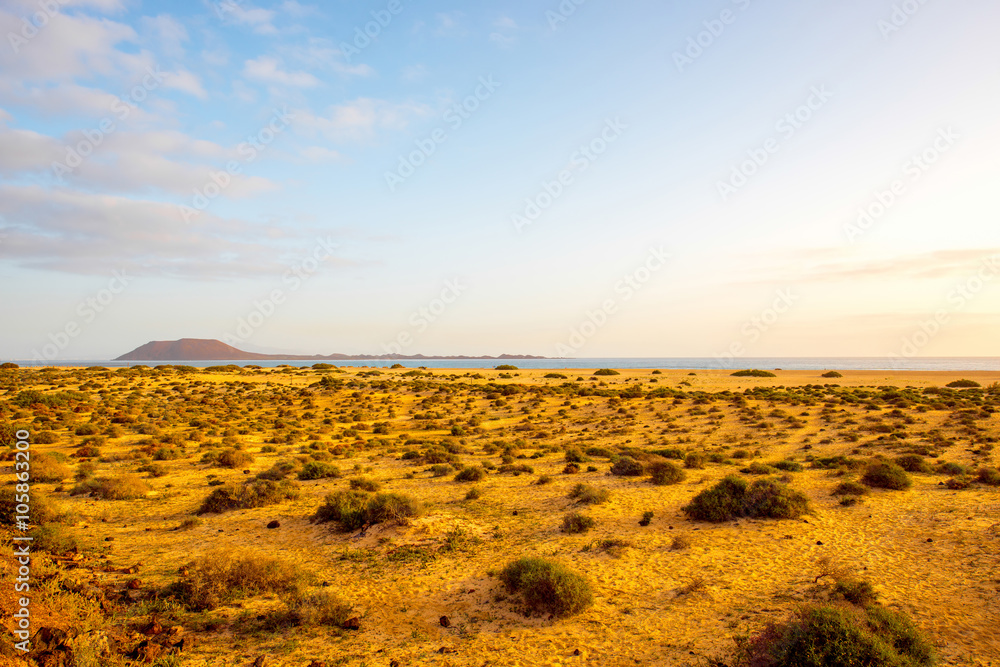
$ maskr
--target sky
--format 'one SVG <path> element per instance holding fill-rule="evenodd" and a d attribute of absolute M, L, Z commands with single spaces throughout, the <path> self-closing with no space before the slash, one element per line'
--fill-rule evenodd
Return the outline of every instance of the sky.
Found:
<path fill-rule="evenodd" d="M 665 357 L 712 356 L 738 366 L 741 356 L 1000 356 L 1000 40 L 1000 5 L 993 0 L 811 0 L 415 2 L 404 0 L 306 2 L 86 0 L 0 0 L 0 358 L 23 360 L 111 359 L 151 340 L 211 337 L 250 351 L 298 353 Z"/>

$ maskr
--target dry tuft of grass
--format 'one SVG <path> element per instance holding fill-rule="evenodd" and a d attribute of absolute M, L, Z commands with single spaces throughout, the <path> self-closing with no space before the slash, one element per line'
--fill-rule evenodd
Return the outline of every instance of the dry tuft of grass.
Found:
<path fill-rule="evenodd" d="M 274 593 L 295 595 L 311 579 L 310 575 L 294 564 L 274 557 L 248 550 L 239 550 L 220 547 L 205 553 L 187 566 L 187 574 L 172 585 L 167 591 L 193 611 L 211 610 L 224 603 L 259 594 Z"/>

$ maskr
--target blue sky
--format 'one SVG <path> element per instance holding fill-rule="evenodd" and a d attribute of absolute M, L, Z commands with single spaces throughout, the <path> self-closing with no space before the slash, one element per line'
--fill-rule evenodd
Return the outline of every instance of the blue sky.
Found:
<path fill-rule="evenodd" d="M 150 340 L 214 337 L 253 351 L 311 353 L 537 354 L 551 356 L 713 356 L 826 355 L 912 356 L 997 355 L 1000 143 L 1000 6 L 987 0 L 626 2 L 355 2 L 301 3 L 3 0 L 0 7 L 0 270 L 4 287 L 0 358 L 109 359 Z"/>

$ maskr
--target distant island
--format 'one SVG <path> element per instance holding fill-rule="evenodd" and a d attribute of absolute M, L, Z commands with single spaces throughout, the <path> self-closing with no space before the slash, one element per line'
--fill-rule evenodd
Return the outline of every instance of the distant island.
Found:
<path fill-rule="evenodd" d="M 174 341 L 151 341 L 115 359 L 115 361 L 231 361 L 276 360 L 320 361 L 341 360 L 416 360 L 426 359 L 485 360 L 544 359 L 547 357 L 529 355 L 471 356 L 438 356 L 390 354 L 382 355 L 350 355 L 338 353 L 326 355 L 297 355 L 263 354 L 243 351 L 215 339 L 199 339 L 186 338 Z"/>

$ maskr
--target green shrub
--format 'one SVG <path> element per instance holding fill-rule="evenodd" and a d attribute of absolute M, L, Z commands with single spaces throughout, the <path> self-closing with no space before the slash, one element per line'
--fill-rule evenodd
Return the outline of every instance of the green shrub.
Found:
<path fill-rule="evenodd" d="M 350 489 L 368 492 L 376 492 L 380 490 L 381 486 L 377 481 L 363 477 L 359 477 L 350 480 L 349 485 Z"/>
<path fill-rule="evenodd" d="M 418 501 L 411 497 L 403 494 L 389 493 L 379 493 L 370 499 L 366 508 L 365 515 L 367 522 L 374 524 L 389 521 L 404 523 L 410 518 L 420 516 L 423 512 L 423 507 Z"/>
<path fill-rule="evenodd" d="M 479 499 L 482 495 L 482 490 L 478 487 L 471 487 L 467 492 L 465 496 L 465 500 L 475 500 Z"/>
<path fill-rule="evenodd" d="M 908 454 L 900 456 L 895 459 L 896 464 L 906 471 L 913 473 L 929 473 L 933 472 L 933 468 L 925 461 L 923 457 L 915 454 Z"/>
<path fill-rule="evenodd" d="M 938 473 L 956 476 L 964 475 L 968 473 L 968 469 L 964 466 L 960 464 L 952 462 L 942 462 L 935 468 Z"/>
<path fill-rule="evenodd" d="M 200 515 L 208 513 L 221 513 L 230 510 L 256 508 L 279 503 L 287 499 L 296 499 L 299 494 L 298 488 L 291 482 L 285 480 L 277 481 L 259 479 L 248 483 L 225 486 L 214 490 L 204 501 L 196 513 Z"/>
<path fill-rule="evenodd" d="M 982 467 L 977 471 L 976 480 L 980 483 L 992 486 L 1000 486 L 1000 470 L 994 468 Z"/>
<path fill-rule="evenodd" d="M 771 624 L 755 636 L 740 643 L 733 667 L 748 667 L 762 665 L 797 667 L 810 667 L 866 665 L 876 667 L 914 667 L 933 664 L 934 658 L 930 643 L 905 615 L 874 605 L 862 608 L 846 605 L 809 606 L 800 609 L 792 619 L 782 624 Z"/>
<path fill-rule="evenodd" d="M 564 458 L 567 463 L 584 463 L 589 461 L 577 448 L 570 448 L 565 451 Z"/>
<path fill-rule="evenodd" d="M 495 370 L 505 371 L 509 371 L 518 370 L 518 367 L 508 364 L 502 364 L 495 367 Z"/>
<path fill-rule="evenodd" d="M 912 487 L 912 481 L 904 469 L 893 463 L 881 462 L 876 462 L 869 465 L 862 476 L 861 482 L 871 487 L 898 490 L 904 490 Z"/>
<path fill-rule="evenodd" d="M 845 481 L 836 486 L 831 493 L 832 495 L 851 496 L 856 496 L 868 494 L 870 491 L 868 487 L 855 481 Z"/>
<path fill-rule="evenodd" d="M 644 472 L 644 467 L 639 461 L 627 456 L 621 456 L 612 465 L 610 470 L 613 475 L 620 476 L 642 476 Z"/>
<path fill-rule="evenodd" d="M 574 486 L 569 493 L 568 497 L 574 499 L 583 504 L 601 504 L 609 500 L 610 494 L 606 489 L 599 489 L 587 484 L 579 483 Z"/>
<path fill-rule="evenodd" d="M 836 581 L 833 592 L 852 604 L 864 606 L 876 602 L 877 594 L 871 584 L 867 580 L 844 579 Z"/>
<path fill-rule="evenodd" d="M 36 444 L 55 444 L 59 442 L 59 436 L 53 432 L 48 430 L 46 431 L 42 431 L 34 435 L 31 439 Z"/>
<path fill-rule="evenodd" d="M 648 465 L 648 471 L 651 475 L 650 482 L 656 485 L 668 485 L 680 483 L 686 478 L 686 473 L 680 466 L 670 461 L 658 461 Z"/>
<path fill-rule="evenodd" d="M 639 524 L 641 526 L 649 526 L 654 516 L 654 512 L 648 510 L 643 512 L 642 518 L 640 519 Z"/>
<path fill-rule="evenodd" d="M 336 466 L 323 461 L 307 461 L 297 475 L 299 480 L 305 481 L 328 478 L 337 478 L 341 476 L 341 470 Z M 295 466 L 289 462 L 285 462 L 286 465 L 275 464 L 272 469 L 278 477 L 278 479 L 283 479 L 285 474 L 287 474 L 286 466 Z M 258 477 L 262 477 L 265 473 L 261 473 Z M 264 478 L 270 479 L 270 476 Z"/>
<path fill-rule="evenodd" d="M 705 455 L 697 452 L 689 452 L 684 458 L 684 467 L 690 469 L 702 469 L 705 467 L 706 459 Z"/>
<path fill-rule="evenodd" d="M 779 470 L 787 472 L 800 472 L 804 470 L 804 468 L 802 464 L 795 461 L 787 460 L 784 460 L 771 463 L 769 465 Z"/>
<path fill-rule="evenodd" d="M 70 469 L 54 456 L 49 454 L 40 453 L 32 456 L 30 463 L 30 476 L 33 481 L 47 483 L 57 483 L 70 476 Z"/>
<path fill-rule="evenodd" d="M 37 526 L 28 533 L 32 537 L 31 548 L 35 550 L 45 551 L 54 554 L 61 554 L 78 549 L 79 546 L 75 536 L 66 527 L 51 523 L 44 525 Z"/>
<path fill-rule="evenodd" d="M 951 388 L 978 388 L 982 386 L 981 384 L 975 381 L 970 380 L 966 379 L 961 379 L 949 383 L 944 386 Z"/>
<path fill-rule="evenodd" d="M 312 518 L 313 522 L 337 522 L 341 524 L 341 530 L 348 532 L 358 529 L 366 523 L 365 512 L 369 497 L 366 492 L 341 490 L 327 495 L 324 500 L 324 504 L 318 508 Z"/>
<path fill-rule="evenodd" d="M 447 475 L 451 473 L 453 469 L 452 465 L 446 464 L 436 464 L 431 466 L 430 471 L 434 477 L 442 477 Z"/>
<path fill-rule="evenodd" d="M 229 468 L 241 468 L 253 462 L 253 457 L 248 453 L 241 450 L 231 448 L 224 450 L 218 454 L 216 461 L 217 465 Z"/>
<path fill-rule="evenodd" d="M 572 512 L 564 515 L 562 523 L 562 531 L 571 534 L 585 533 L 595 525 L 595 520 L 591 517 L 578 512 Z"/>
<path fill-rule="evenodd" d="M 250 551 L 236 550 L 220 547 L 205 553 L 187 566 L 187 574 L 167 590 L 194 612 L 214 609 L 223 603 L 254 595 L 269 593 L 295 594 L 310 577 L 293 563 Z"/>
<path fill-rule="evenodd" d="M 457 482 L 478 482 L 485 478 L 486 474 L 485 470 L 482 467 L 474 466 L 464 468 L 456 474 L 454 480 Z"/>
<path fill-rule="evenodd" d="M 742 473 L 754 475 L 766 475 L 776 472 L 776 468 L 760 462 L 753 462 L 746 468 L 741 469 Z"/>
<path fill-rule="evenodd" d="M 92 494 L 98 498 L 106 500 L 132 500 L 145 497 L 150 489 L 149 485 L 136 474 L 127 473 L 112 477 L 101 477 L 84 479 L 70 490 L 70 495 Z"/>
<path fill-rule="evenodd" d="M 17 493 L 13 486 L 1 486 L 0 491 L 0 525 L 12 525 L 16 524 L 17 506 L 26 500 L 26 494 Z M 55 519 L 56 513 L 45 496 L 41 495 L 36 491 L 31 491 L 28 504 L 28 512 L 29 524 L 40 525 Z"/>
<path fill-rule="evenodd" d="M 945 482 L 945 486 L 949 489 L 954 490 L 961 490 L 966 489 L 972 484 L 972 478 L 966 475 L 963 475 L 950 478 Z"/>
<path fill-rule="evenodd" d="M 599 376 L 616 376 L 621 374 L 618 371 L 611 369 L 606 368 L 602 368 L 595 371 L 592 375 Z"/>
<path fill-rule="evenodd" d="M 730 475 L 712 487 L 697 494 L 690 503 L 682 508 L 689 518 L 700 521 L 719 522 L 731 520 L 742 517 L 757 518 L 773 518 L 777 519 L 796 518 L 809 511 L 808 499 L 803 494 L 771 480 L 757 480 L 751 485 L 738 476 Z"/>
<path fill-rule="evenodd" d="M 147 463 L 137 468 L 137 472 L 144 472 L 149 473 L 150 477 L 158 478 L 166 475 L 167 471 L 164 465 L 157 463 Z"/>
<path fill-rule="evenodd" d="M 509 592 L 522 594 L 529 611 L 540 613 L 548 613 L 558 617 L 568 616 L 581 612 L 593 603 L 593 595 L 589 582 L 583 577 L 569 570 L 563 565 L 541 558 L 525 557 L 508 564 L 499 575 Z"/>
<path fill-rule="evenodd" d="M 835 371 L 829 371 L 822 374 L 822 377 L 827 378 L 842 378 L 843 376 L 841 372 Z"/>
<path fill-rule="evenodd" d="M 741 370 L 730 374 L 735 377 L 776 377 L 776 374 L 766 371 L 754 369 L 749 369 L 745 370 Z"/>

